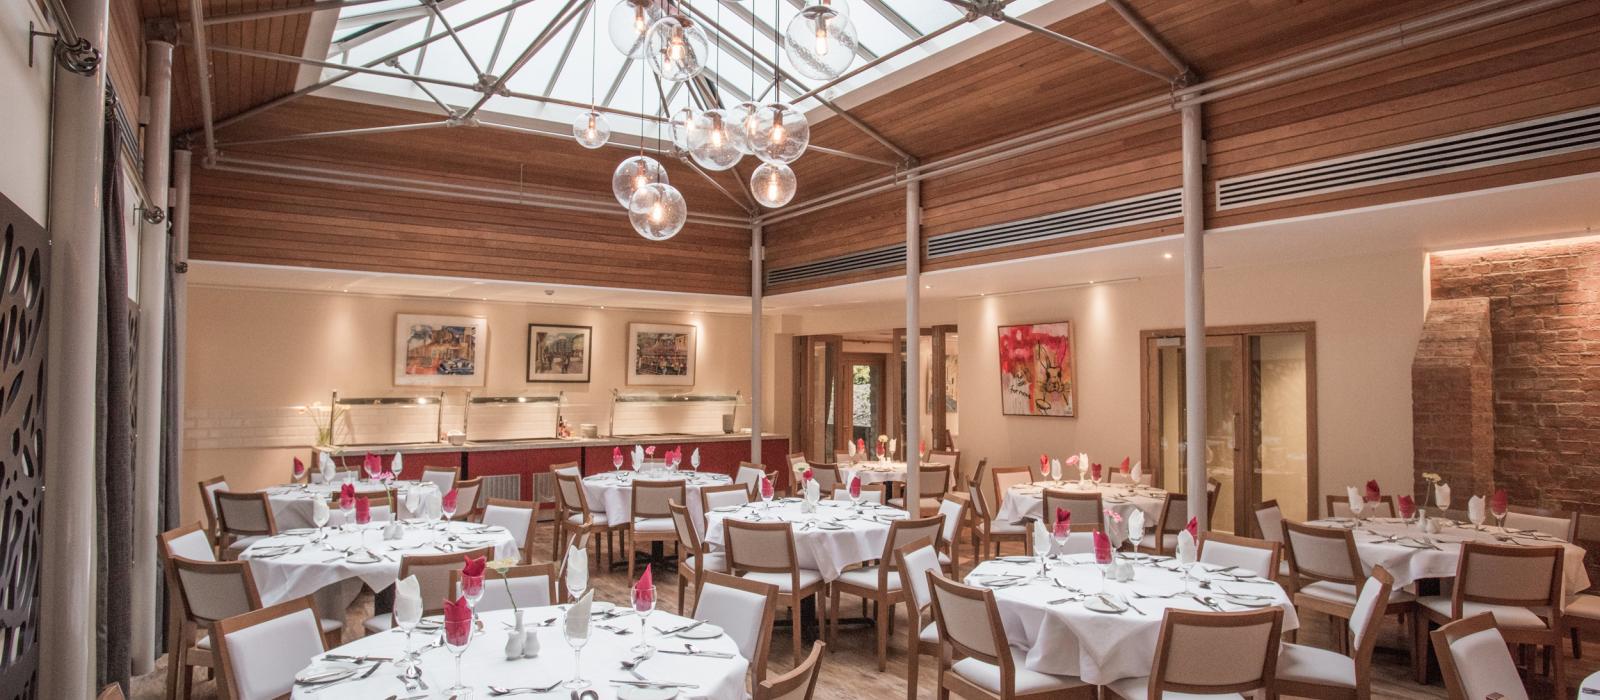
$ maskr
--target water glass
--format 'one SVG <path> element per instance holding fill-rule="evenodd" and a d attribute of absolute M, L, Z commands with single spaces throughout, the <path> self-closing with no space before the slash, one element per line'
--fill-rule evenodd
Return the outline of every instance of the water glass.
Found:
<path fill-rule="evenodd" d="M 573 671 L 573 677 L 561 686 L 570 690 L 579 690 L 587 688 L 591 685 L 589 681 L 583 679 L 581 667 L 581 651 L 587 642 L 589 630 L 588 625 L 583 625 L 583 630 L 575 635 L 570 625 L 562 624 L 565 639 L 574 652 Z M 567 613 L 571 615 L 571 607 Z"/>
<path fill-rule="evenodd" d="M 655 606 L 656 587 L 652 586 L 647 588 L 642 588 L 635 586 L 632 591 L 632 602 L 633 608 L 640 618 L 640 642 L 631 648 L 633 652 L 643 654 L 654 651 L 654 647 L 647 643 L 646 636 L 647 630 L 646 623 L 648 615 L 652 612 Z"/>
<path fill-rule="evenodd" d="M 444 696 L 460 699 L 471 698 L 472 690 L 463 683 L 461 667 L 461 659 L 470 644 L 475 632 L 475 625 L 472 619 L 447 623 L 444 630 L 446 641 L 445 647 L 455 656 L 456 666 L 456 684 L 445 691 Z"/>

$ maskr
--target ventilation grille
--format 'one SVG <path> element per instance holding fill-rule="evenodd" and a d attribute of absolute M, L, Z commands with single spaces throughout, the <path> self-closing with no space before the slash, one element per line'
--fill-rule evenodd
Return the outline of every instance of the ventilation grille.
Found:
<path fill-rule="evenodd" d="M 485 502 L 491 498 L 497 499 L 522 500 L 522 475 L 487 475 L 482 478 L 482 490 L 484 495 L 479 497 Z"/>
<path fill-rule="evenodd" d="M 1219 181 L 1217 185 L 1218 209 L 1246 206 L 1490 166 L 1600 147 L 1600 108 L 1593 108 L 1424 142 Z"/>
<path fill-rule="evenodd" d="M 769 270 L 766 277 L 766 284 L 773 285 L 805 281 L 867 270 L 899 266 L 904 264 L 906 251 L 905 244 L 852 253 L 789 267 Z"/>
<path fill-rule="evenodd" d="M 935 236 L 928 240 L 927 257 L 933 259 L 1045 240 L 1081 235 L 1086 233 L 1178 217 L 1182 214 L 1181 190 L 1176 189 L 1080 208 L 1030 219 Z"/>

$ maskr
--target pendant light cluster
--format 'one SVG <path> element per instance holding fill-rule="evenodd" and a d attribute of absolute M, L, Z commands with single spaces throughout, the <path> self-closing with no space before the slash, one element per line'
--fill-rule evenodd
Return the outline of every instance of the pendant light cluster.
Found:
<path fill-rule="evenodd" d="M 729 171 L 747 154 L 761 161 L 751 176 L 750 187 L 755 200 L 763 207 L 776 208 L 790 203 L 798 187 L 791 164 L 802 156 L 810 143 L 810 127 L 805 115 L 788 103 L 747 101 L 732 107 L 697 110 L 689 106 L 673 111 L 666 121 L 673 145 L 706 171 Z M 711 49 L 706 27 L 683 12 L 678 0 L 618 0 L 609 13 L 607 32 L 612 45 L 630 60 L 644 61 L 661 81 L 683 84 L 705 72 Z M 837 78 L 847 70 L 857 51 L 856 33 L 843 0 L 813 0 L 789 22 L 780 40 L 793 70 L 811 79 Z M 681 193 L 669 184 L 665 168 L 642 152 L 623 161 L 612 175 L 613 194 L 628 210 L 635 231 L 652 240 L 667 240 L 682 230 L 688 211 Z M 573 124 L 574 138 L 586 148 L 600 148 L 608 142 L 610 131 L 603 116 L 593 107 Z M 775 70 L 772 96 L 781 95 Z M 774 37 L 773 52 L 778 54 L 780 37 Z"/>

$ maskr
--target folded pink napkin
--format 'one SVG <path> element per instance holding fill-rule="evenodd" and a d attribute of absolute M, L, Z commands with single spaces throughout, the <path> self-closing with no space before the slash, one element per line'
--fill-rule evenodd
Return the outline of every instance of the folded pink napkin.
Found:
<path fill-rule="evenodd" d="M 1370 480 L 1366 483 L 1365 490 L 1365 501 L 1375 503 L 1381 501 L 1381 488 L 1376 480 Z"/>
<path fill-rule="evenodd" d="M 355 502 L 356 492 L 353 484 L 347 483 L 341 485 L 339 501 L 341 510 L 348 510 L 355 507 Z"/>
<path fill-rule="evenodd" d="M 1103 565 L 1112 563 L 1112 549 L 1109 537 L 1102 531 L 1094 531 L 1094 550 L 1096 562 Z"/>
<path fill-rule="evenodd" d="M 1400 515 L 1404 518 L 1411 518 L 1415 512 L 1415 503 L 1413 498 L 1409 495 L 1400 495 L 1397 500 L 1397 505 Z"/>
<path fill-rule="evenodd" d="M 858 453 L 865 454 L 866 451 L 864 439 L 858 438 L 856 442 L 857 449 Z"/>
<path fill-rule="evenodd" d="M 370 501 L 368 497 L 362 496 L 355 499 L 355 516 L 357 524 L 364 525 L 370 523 L 371 519 Z"/>
<path fill-rule="evenodd" d="M 1191 517 L 1186 526 L 1185 529 L 1192 538 L 1198 543 L 1198 523 L 1197 518 Z"/>
<path fill-rule="evenodd" d="M 382 462 L 380 457 L 372 453 L 367 453 L 364 458 L 363 463 L 363 470 L 371 477 L 376 478 L 378 474 L 382 471 Z"/>
<path fill-rule="evenodd" d="M 296 480 L 304 476 L 306 469 L 304 462 L 300 458 L 296 457 L 293 460 L 293 475 Z"/>
<path fill-rule="evenodd" d="M 654 591 L 652 567 L 647 565 L 646 570 L 635 583 L 633 589 L 633 598 L 635 610 L 642 613 L 654 609 Z"/>
<path fill-rule="evenodd" d="M 1064 464 L 1067 466 L 1077 466 L 1080 460 L 1079 455 L 1075 454 L 1070 456 L 1065 460 Z"/>
<path fill-rule="evenodd" d="M 862 489 L 862 483 L 859 476 L 853 476 L 848 486 L 848 494 L 852 499 L 856 499 L 860 498 Z"/>
<path fill-rule="evenodd" d="M 1093 480 L 1098 482 L 1102 479 L 1103 467 L 1100 463 L 1093 463 L 1091 466 L 1091 475 Z"/>
<path fill-rule="evenodd" d="M 613 461 L 614 465 L 620 464 L 622 459 L 622 452 L 619 445 L 613 448 Z"/>
<path fill-rule="evenodd" d="M 453 600 L 447 598 L 444 602 L 444 627 L 446 642 L 452 646 L 459 647 L 466 645 L 471 640 L 472 626 L 472 610 L 465 597 L 459 597 Z"/>
<path fill-rule="evenodd" d="M 1039 459 L 1041 471 L 1042 474 L 1048 475 L 1050 472 L 1047 454 L 1041 453 Z"/>
<path fill-rule="evenodd" d="M 763 499 L 771 499 L 775 494 L 774 486 L 771 479 L 764 475 L 760 478 L 760 492 Z"/>
<path fill-rule="evenodd" d="M 1056 508 L 1055 521 L 1053 531 L 1055 536 L 1059 538 L 1065 538 L 1071 533 L 1071 512 L 1062 508 Z"/>
<path fill-rule="evenodd" d="M 455 510 L 457 504 L 458 494 L 458 489 L 453 488 L 441 498 L 441 507 L 446 510 Z"/>
<path fill-rule="evenodd" d="M 1119 468 L 1121 473 L 1128 474 L 1131 470 L 1131 457 L 1125 457 L 1120 464 Z"/>
<path fill-rule="evenodd" d="M 468 556 L 464 558 L 464 563 L 461 570 L 463 576 L 483 576 L 486 568 L 486 558 L 482 557 L 472 557 Z"/>
<path fill-rule="evenodd" d="M 1502 516 L 1508 511 L 1508 495 L 1504 488 L 1495 490 L 1490 499 L 1490 511 L 1498 517 Z"/>

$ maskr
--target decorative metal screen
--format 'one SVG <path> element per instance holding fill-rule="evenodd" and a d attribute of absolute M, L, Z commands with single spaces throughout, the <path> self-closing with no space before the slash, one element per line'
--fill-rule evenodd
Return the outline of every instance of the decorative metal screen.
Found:
<path fill-rule="evenodd" d="M 33 698 L 37 692 L 41 497 L 44 438 L 44 382 L 46 285 L 49 268 L 49 248 L 45 231 L 9 200 L 0 195 L 0 227 L 4 227 L 0 253 L 0 509 L 0 636 L 0 698 Z"/>

